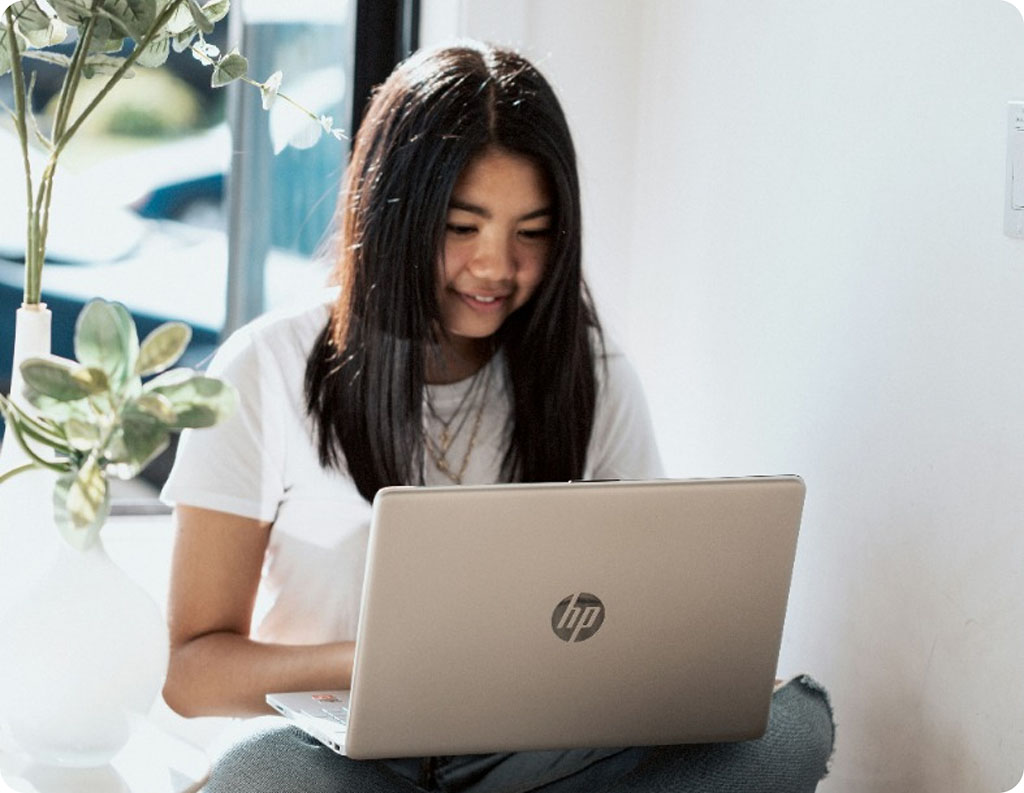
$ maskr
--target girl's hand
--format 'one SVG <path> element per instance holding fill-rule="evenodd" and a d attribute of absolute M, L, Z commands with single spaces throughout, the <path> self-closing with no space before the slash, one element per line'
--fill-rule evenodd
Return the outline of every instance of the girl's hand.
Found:
<path fill-rule="evenodd" d="M 181 505 L 176 510 L 177 529 L 169 601 L 171 656 L 163 695 L 169 706 L 184 716 L 217 715 L 242 716 L 272 712 L 263 699 L 267 693 L 322 689 L 344 689 L 350 686 L 354 642 L 302 646 L 276 645 L 253 641 L 249 636 L 255 600 L 271 525 L 237 515 Z"/>

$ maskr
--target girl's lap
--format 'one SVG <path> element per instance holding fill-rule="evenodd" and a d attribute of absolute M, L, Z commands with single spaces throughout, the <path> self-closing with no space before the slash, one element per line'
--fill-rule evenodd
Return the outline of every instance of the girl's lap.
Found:
<path fill-rule="evenodd" d="M 336 754 L 297 728 L 278 719 L 261 720 L 216 761 L 206 793 L 287 793 L 295 790 L 304 793 L 410 793 L 427 788 L 459 793 L 582 793 L 604 789 L 625 793 L 644 791 L 723 793 L 734 791 L 774 793 L 809 793 L 826 773 L 834 742 L 832 711 L 825 690 L 809 677 L 798 677 L 779 689 L 774 695 L 768 729 L 762 738 L 746 742 L 635 748 L 620 750 L 582 750 L 463 756 L 437 759 L 432 774 L 440 787 L 423 786 L 424 761 L 418 758 L 376 761 L 354 761 Z"/>

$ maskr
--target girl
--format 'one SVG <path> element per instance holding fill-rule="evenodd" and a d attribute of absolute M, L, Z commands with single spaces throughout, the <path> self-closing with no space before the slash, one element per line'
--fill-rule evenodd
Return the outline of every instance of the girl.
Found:
<path fill-rule="evenodd" d="M 605 343 L 582 276 L 579 186 L 573 147 L 563 113 L 550 87 L 532 65 L 513 52 L 470 43 L 410 57 L 379 88 L 357 136 L 339 206 L 341 236 L 334 288 L 299 310 L 265 316 L 233 335 L 220 350 L 210 369 L 237 385 L 242 403 L 235 417 L 215 428 L 184 436 L 163 499 L 175 504 L 178 528 L 170 596 L 171 662 L 165 689 L 167 703 L 184 715 L 266 713 L 265 692 L 349 687 L 371 498 L 382 485 L 657 477 L 662 471 L 642 393 L 628 361 Z M 832 723 L 823 691 L 801 679 L 776 693 L 768 735 L 748 744 L 509 754 L 358 762 L 336 755 L 292 727 L 271 726 L 232 748 L 215 765 L 207 791 L 457 791 L 694 790 L 814 790 L 832 748 Z"/>

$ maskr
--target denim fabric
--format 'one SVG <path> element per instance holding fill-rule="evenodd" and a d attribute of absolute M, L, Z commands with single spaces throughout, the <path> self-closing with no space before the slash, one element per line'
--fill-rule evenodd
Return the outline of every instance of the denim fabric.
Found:
<path fill-rule="evenodd" d="M 834 742 L 832 711 L 825 691 L 810 678 L 798 677 L 774 694 L 768 728 L 763 737 L 746 742 L 591 750 L 553 751 L 371 761 L 354 761 L 336 754 L 291 725 L 278 726 L 253 734 L 227 751 L 215 764 L 205 793 L 414 793 L 425 790 L 464 793 L 656 793 L 811 793 L 826 773 Z"/>

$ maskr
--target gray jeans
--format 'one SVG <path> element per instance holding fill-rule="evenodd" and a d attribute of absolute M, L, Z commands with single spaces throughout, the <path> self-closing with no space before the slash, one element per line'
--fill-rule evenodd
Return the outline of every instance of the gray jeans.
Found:
<path fill-rule="evenodd" d="M 826 773 L 834 742 L 832 711 L 825 691 L 808 677 L 793 680 L 774 694 L 767 732 L 757 740 L 733 743 L 590 750 L 552 751 L 370 761 L 358 761 L 339 756 L 291 725 L 280 725 L 254 734 L 227 751 L 215 764 L 205 793 L 412 793 L 435 790 L 450 793 L 595 793 L 606 790 L 621 793 L 811 793 Z"/>

